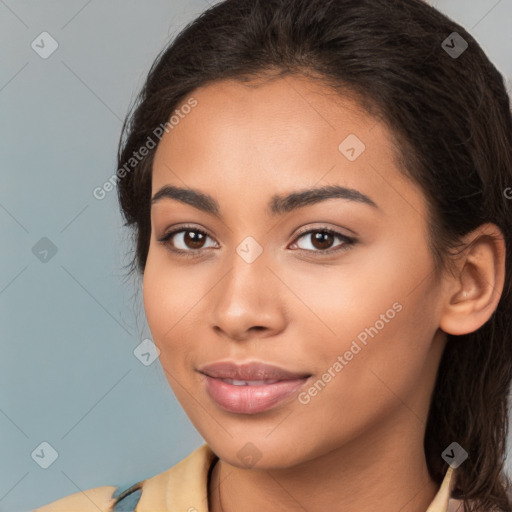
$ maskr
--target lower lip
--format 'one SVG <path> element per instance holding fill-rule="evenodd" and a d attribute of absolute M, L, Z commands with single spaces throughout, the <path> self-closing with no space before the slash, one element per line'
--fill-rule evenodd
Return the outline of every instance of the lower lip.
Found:
<path fill-rule="evenodd" d="M 303 386 L 308 379 L 307 377 L 298 379 L 280 381 L 272 384 L 258 385 L 253 386 L 249 385 L 238 386 L 230 384 L 219 379 L 204 375 L 206 378 L 206 389 L 211 398 L 221 407 L 230 412 L 246 414 L 254 414 L 265 411 L 273 407 L 293 394 Z"/>

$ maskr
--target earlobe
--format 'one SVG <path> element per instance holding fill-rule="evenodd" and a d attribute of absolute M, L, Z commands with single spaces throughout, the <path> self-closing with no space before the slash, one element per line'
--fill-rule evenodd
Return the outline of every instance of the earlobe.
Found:
<path fill-rule="evenodd" d="M 465 247 L 457 261 L 457 272 L 453 275 L 445 278 L 449 280 L 446 287 L 445 303 L 440 320 L 440 328 L 448 334 L 457 335 L 467 334 L 477 330 L 486 323 L 497 307 L 504 287 L 505 271 L 505 254 L 506 250 L 503 234 L 497 226 L 491 223 L 487 223 L 480 226 L 464 238 Z"/>

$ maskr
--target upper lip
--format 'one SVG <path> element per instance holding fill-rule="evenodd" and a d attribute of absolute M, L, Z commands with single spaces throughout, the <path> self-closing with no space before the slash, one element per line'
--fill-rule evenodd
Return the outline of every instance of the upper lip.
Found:
<path fill-rule="evenodd" d="M 207 365 L 199 369 L 199 372 L 214 378 L 242 380 L 248 381 L 253 380 L 290 380 L 308 377 L 312 375 L 302 372 L 294 372 L 272 365 L 260 362 L 252 362 L 240 364 L 230 361 L 222 361 Z"/>

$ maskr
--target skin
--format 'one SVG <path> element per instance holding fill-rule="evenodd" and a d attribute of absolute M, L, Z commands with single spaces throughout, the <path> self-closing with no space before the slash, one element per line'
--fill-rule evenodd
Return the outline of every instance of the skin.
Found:
<path fill-rule="evenodd" d="M 213 196 L 219 203 L 223 220 L 168 197 L 156 202 L 151 209 L 151 241 L 142 285 L 148 323 L 170 386 L 195 427 L 220 459 L 211 475 L 208 501 L 211 512 L 227 512 L 361 510 L 424 512 L 440 487 L 429 478 L 423 447 L 426 420 L 437 371 L 448 333 L 459 334 L 475 331 L 489 318 L 497 305 L 504 280 L 504 244 L 497 227 L 487 223 L 466 238 L 476 244 L 457 260 L 454 274 L 436 274 L 427 242 L 427 204 L 422 190 L 403 177 L 393 157 L 391 132 L 349 98 L 336 95 L 320 83 L 307 78 L 290 76 L 263 83 L 220 82 L 194 91 L 197 106 L 160 140 L 153 165 L 152 194 L 167 184 L 198 189 Z M 251 415 L 228 413 L 211 400 L 197 368 L 218 360 L 263 361 L 293 371 L 311 373 L 315 383 L 364 330 L 371 326 L 397 302 L 403 307 L 307 405 L 293 396 L 267 412 Z M 265 212 L 272 195 L 333 184 L 353 188 L 369 196 L 379 208 L 343 199 L 331 199 L 273 218 Z M 202 255 L 190 259 L 170 252 L 171 245 L 198 254 L 198 245 L 185 245 L 182 232 L 165 245 L 156 241 L 167 232 L 185 223 L 207 232 Z M 321 248 L 335 250 L 343 241 L 334 236 L 322 247 L 309 234 L 298 238 L 298 230 L 328 227 L 357 240 L 349 249 L 322 255 Z M 355 134 L 367 147 L 355 161 L 349 161 L 337 147 L 350 134 Z M 264 249 L 252 264 L 241 258 L 235 248 L 249 235 Z M 250 441 L 261 457 L 249 468 L 236 453 Z"/>

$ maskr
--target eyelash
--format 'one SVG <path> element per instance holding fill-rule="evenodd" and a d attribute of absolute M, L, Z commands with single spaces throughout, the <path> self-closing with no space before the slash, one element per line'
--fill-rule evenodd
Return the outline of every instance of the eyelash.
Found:
<path fill-rule="evenodd" d="M 332 229 L 325 227 L 321 227 L 312 229 L 299 233 L 292 243 L 295 244 L 297 240 L 306 235 L 318 232 L 330 234 L 341 239 L 344 243 L 333 249 L 333 248 L 322 250 L 297 249 L 300 251 L 304 251 L 308 253 L 312 253 L 320 256 L 329 255 L 350 249 L 356 242 L 355 239 L 342 234 Z M 157 241 L 165 246 L 170 251 L 184 257 L 198 257 L 197 253 L 206 249 L 193 249 L 185 251 L 181 249 L 177 249 L 172 247 L 169 242 L 172 237 L 177 234 L 183 232 L 192 232 L 199 233 L 213 239 L 208 233 L 193 226 L 182 226 L 166 234 L 161 238 Z"/>

